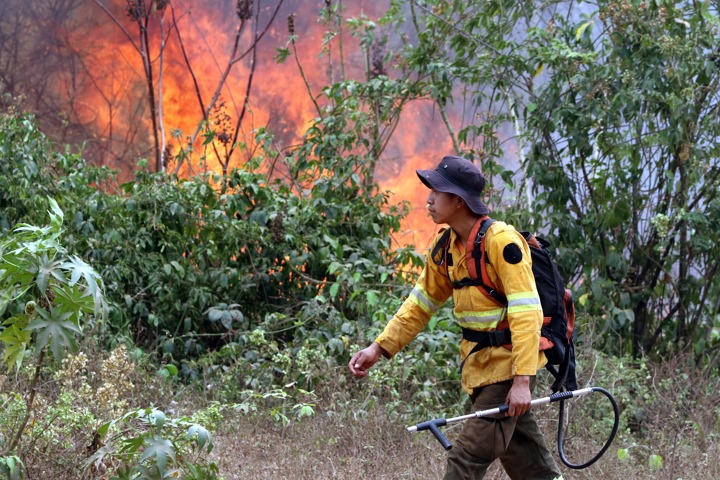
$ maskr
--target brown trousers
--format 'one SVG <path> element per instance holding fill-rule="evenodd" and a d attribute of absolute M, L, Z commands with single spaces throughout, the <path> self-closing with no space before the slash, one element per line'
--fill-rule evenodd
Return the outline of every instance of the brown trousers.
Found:
<path fill-rule="evenodd" d="M 483 479 L 488 468 L 494 460 L 499 459 L 510 478 L 514 480 L 552 480 L 563 477 L 546 445 L 532 411 L 518 417 L 506 417 L 504 413 L 490 417 L 476 418 L 465 421 L 464 425 L 447 458 L 447 466 L 444 480 L 476 480 Z M 485 410 L 504 404 L 512 383 L 508 381 L 486 386 L 475 390 L 472 411 Z M 535 383 L 534 378 L 531 383 L 531 392 Z"/>

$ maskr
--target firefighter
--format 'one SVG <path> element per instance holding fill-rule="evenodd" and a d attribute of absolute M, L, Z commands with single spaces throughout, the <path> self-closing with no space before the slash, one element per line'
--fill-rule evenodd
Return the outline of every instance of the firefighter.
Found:
<path fill-rule="evenodd" d="M 464 248 L 471 231 L 490 212 L 481 199 L 486 179 L 472 162 L 456 156 L 445 156 L 434 170 L 416 170 L 421 182 L 430 189 L 427 199 L 427 211 L 435 224 L 446 224 L 451 230 L 446 261 L 431 258 L 445 229 L 439 232 L 426 259 L 425 266 L 413 290 L 376 340 L 366 348 L 355 353 L 349 363 L 350 372 L 357 377 L 364 377 L 381 356 L 390 359 L 416 336 L 451 295 L 454 302 L 454 316 L 464 330 L 474 332 L 495 332 L 502 321 L 508 323 L 513 347 L 493 346 L 474 350 L 476 343 L 465 338 L 461 339 L 462 387 L 470 396 L 473 411 L 489 409 L 502 404 L 510 405 L 506 414 L 472 419 L 464 424 L 454 447 L 448 455 L 444 480 L 481 479 L 491 464 L 498 458 L 512 480 L 554 480 L 563 477 L 546 445 L 530 406 L 536 373 L 547 362 L 544 354 L 538 350 L 543 314 L 532 271 L 529 248 L 523 236 L 509 225 L 496 220 L 486 232 L 488 276 L 508 300 L 507 306 L 501 305 L 479 288 L 454 288 L 452 283 L 469 276 Z"/>

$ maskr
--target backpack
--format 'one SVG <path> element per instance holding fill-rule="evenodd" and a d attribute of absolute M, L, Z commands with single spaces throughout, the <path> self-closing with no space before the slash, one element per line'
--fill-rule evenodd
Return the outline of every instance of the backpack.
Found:
<path fill-rule="evenodd" d="M 555 380 L 551 388 L 554 392 L 577 389 L 575 369 L 574 341 L 576 336 L 574 304 L 571 293 L 567 288 L 549 252 L 550 242 L 527 232 L 521 232 L 530 247 L 533 274 L 543 310 L 543 320 L 539 350 L 543 350 L 548 361 L 546 368 L 553 376 Z M 475 286 L 502 306 L 507 306 L 507 299 L 495 286 L 490 279 L 486 269 L 487 257 L 485 245 L 485 234 L 495 220 L 485 216 L 477 220 L 470 233 L 466 247 L 466 259 L 470 277 L 453 282 L 453 288 L 464 288 L 470 286 Z M 466 359 L 473 353 L 490 346 L 511 346 L 511 336 L 507 320 L 503 320 L 494 331 L 477 331 L 463 328 L 463 339 L 477 343 L 460 365 L 461 370 Z M 452 265 L 452 257 L 449 253 L 450 231 L 449 227 L 442 235 L 433 250 L 431 257 L 436 264 Z M 436 255 L 441 250 L 441 256 Z"/>

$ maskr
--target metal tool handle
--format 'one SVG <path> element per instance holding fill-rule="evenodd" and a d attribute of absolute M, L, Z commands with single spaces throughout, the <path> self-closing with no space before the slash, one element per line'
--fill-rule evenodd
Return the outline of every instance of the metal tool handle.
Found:
<path fill-rule="evenodd" d="M 452 445 L 448 439 L 444 435 L 438 427 L 445 426 L 447 422 L 446 419 L 433 419 L 435 420 L 426 421 L 411 427 L 408 427 L 408 431 L 414 432 L 415 431 L 430 430 L 446 451 L 452 449 Z"/>
<path fill-rule="evenodd" d="M 474 418 L 478 418 L 501 413 L 506 413 L 509 409 L 509 405 L 504 405 L 490 409 L 477 411 L 471 414 L 450 418 L 449 419 L 443 418 L 426 421 L 413 426 L 407 427 L 408 432 L 416 432 L 429 429 L 441 444 L 445 450 L 449 450 L 453 447 L 449 441 L 440 430 L 439 427 L 468 420 Z M 572 398 L 583 396 L 593 392 L 596 388 L 591 387 L 583 389 L 555 393 L 549 396 L 531 400 L 531 406 L 535 406 Z"/>

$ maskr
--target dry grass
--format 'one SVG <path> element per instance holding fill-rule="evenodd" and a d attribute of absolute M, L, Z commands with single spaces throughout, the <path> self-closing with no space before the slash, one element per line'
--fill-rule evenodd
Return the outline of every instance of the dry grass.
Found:
<path fill-rule="evenodd" d="M 241 424 L 237 433 L 216 438 L 217 463 L 228 480 L 252 479 L 285 479 L 304 480 L 329 478 L 344 479 L 349 478 L 400 479 L 418 478 L 421 471 L 421 478 L 436 478 L 442 474 L 442 450 L 431 444 L 412 441 L 401 425 L 388 423 L 387 419 L 375 417 L 354 422 L 348 422 L 336 417 L 324 417 L 320 416 L 279 432 L 270 425 L 253 425 Z"/>
<path fill-rule="evenodd" d="M 361 415 L 350 407 L 345 411 L 337 405 L 354 405 L 353 401 L 340 402 L 338 391 L 325 391 L 321 385 L 316 391 L 325 410 L 319 409 L 316 416 L 284 428 L 266 419 L 242 417 L 217 435 L 213 456 L 227 480 L 282 479 L 441 479 L 445 468 L 445 452 L 430 432 L 408 433 L 402 420 L 389 412 L 381 405 Z M 720 445 L 718 441 L 718 419 L 720 402 L 714 394 L 720 382 L 703 379 L 680 358 L 660 366 L 652 366 L 637 377 L 621 371 L 631 367 L 619 364 L 613 366 L 605 381 L 608 389 L 616 393 L 623 415 L 620 432 L 604 456 L 595 464 L 584 470 L 573 470 L 561 464 L 557 451 L 558 403 L 537 407 L 536 413 L 547 442 L 563 472 L 565 479 L 601 480 L 629 479 L 692 480 L 720 479 Z M 581 464 L 597 454 L 610 431 L 612 414 L 609 402 L 599 393 L 565 403 L 569 420 L 564 450 L 570 461 Z M 491 479 L 508 479 L 497 461 L 484 478 Z M 451 442 L 462 427 L 457 424 L 443 429 Z M 651 467 L 651 455 L 662 457 L 661 468 Z M 465 414 L 464 407 L 443 413 L 448 417 Z M 620 459 L 617 452 L 627 448 L 627 457 Z M 327 378 L 328 384 L 337 385 L 336 379 Z M 642 383 L 629 384 L 642 377 Z M 413 423 L 428 419 L 418 418 Z"/>
<path fill-rule="evenodd" d="M 367 418 L 352 419 L 321 415 L 283 430 L 269 422 L 240 422 L 234 431 L 224 433 L 216 438 L 215 459 L 227 480 L 291 479 L 295 480 L 326 479 L 441 479 L 444 471 L 445 452 L 429 432 L 409 434 L 400 422 L 380 413 Z M 720 453 L 717 442 L 706 442 L 702 447 L 695 435 L 688 432 L 666 432 L 659 429 L 648 441 L 654 453 L 663 456 L 663 468 L 652 470 L 647 463 L 650 451 L 644 448 L 632 449 L 629 458 L 618 460 L 617 449 L 629 446 L 619 438 L 598 462 L 584 470 L 573 470 L 561 465 L 565 479 L 607 480 L 628 479 L 706 480 L 720 478 L 720 466 L 715 460 Z M 591 439 L 574 438 L 566 442 L 565 451 L 570 460 L 579 463 L 592 457 L 600 447 Z M 557 408 L 547 405 L 539 412 L 547 443 L 560 465 L 555 437 L 557 425 Z M 486 476 L 490 480 L 508 479 L 496 461 Z M 451 441 L 460 426 L 447 428 L 446 432 Z M 683 448 L 679 446 L 681 440 L 694 443 Z"/>

